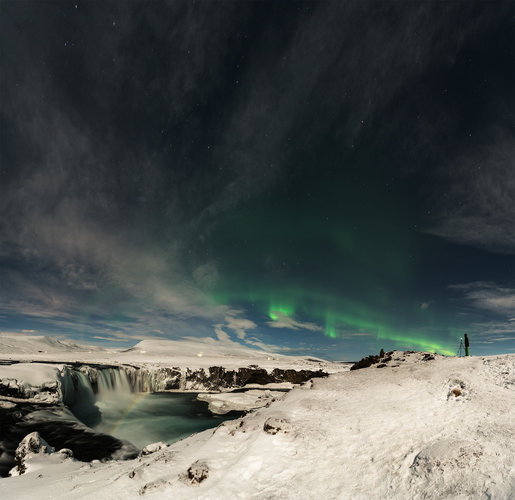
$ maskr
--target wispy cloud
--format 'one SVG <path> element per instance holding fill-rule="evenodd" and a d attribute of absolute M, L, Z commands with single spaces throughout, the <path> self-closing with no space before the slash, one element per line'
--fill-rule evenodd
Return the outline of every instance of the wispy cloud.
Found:
<path fill-rule="evenodd" d="M 462 293 L 465 300 L 471 305 L 476 308 L 507 317 L 511 316 L 515 311 L 515 289 L 507 287 L 500 286 L 492 282 L 474 282 L 470 283 L 451 285 L 450 288 Z"/>
<path fill-rule="evenodd" d="M 345 331 L 343 335 L 344 339 L 348 338 L 363 337 L 374 337 L 378 336 L 374 333 L 362 332 L 351 332 Z"/>
<path fill-rule="evenodd" d="M 228 324 L 223 324 L 215 325 L 215 333 L 218 340 L 224 344 L 233 348 L 241 347 L 243 345 L 231 339 L 230 335 L 223 328 L 229 328 L 236 332 L 237 338 L 244 342 L 244 344 L 264 351 L 268 353 L 272 353 L 289 352 L 293 350 L 289 347 L 266 343 L 256 337 L 248 337 L 245 330 L 243 333 L 246 334 L 242 337 L 241 332 L 238 332 L 242 325 L 248 326 L 248 329 L 252 329 L 257 328 L 257 325 L 249 320 L 233 318 L 227 317 Z M 232 328 L 229 324 L 233 324 Z M 251 328 L 250 324 L 254 325 Z"/>
<path fill-rule="evenodd" d="M 226 316 L 225 318 L 226 326 L 235 332 L 235 333 L 239 339 L 244 340 L 246 337 L 247 330 L 253 330 L 257 328 L 257 324 L 250 320 L 242 318 L 237 318 L 233 316 Z"/>
<path fill-rule="evenodd" d="M 273 328 L 283 328 L 295 330 L 307 330 L 313 332 L 318 332 L 323 331 L 323 328 L 315 323 L 311 322 L 302 322 L 295 319 L 291 316 L 287 316 L 282 313 L 278 311 L 273 311 L 277 319 L 272 321 L 269 321 L 265 324 Z"/>
<path fill-rule="evenodd" d="M 425 229 L 426 232 L 443 237 L 456 243 L 470 245 L 492 252 L 510 254 L 515 254 L 515 178 L 513 166 L 515 162 L 515 151 L 513 147 L 512 131 L 495 129 L 485 132 L 479 144 L 474 144 L 459 156 L 442 161 L 442 166 L 439 175 L 443 181 L 441 190 L 431 195 L 431 204 L 434 208 L 429 224 Z"/>
<path fill-rule="evenodd" d="M 488 345 L 495 346 L 500 343 L 512 343 L 509 345 L 514 345 L 512 341 L 515 341 L 515 325 L 511 321 L 488 320 L 483 320 L 485 321 L 473 322 L 468 325 L 467 331 L 472 346 L 476 344 Z M 504 349 L 507 346 L 503 346 Z"/>
<path fill-rule="evenodd" d="M 92 336 L 93 339 L 102 340 L 112 342 L 126 342 L 124 341 L 126 340 L 113 337 L 107 337 L 96 335 Z"/>

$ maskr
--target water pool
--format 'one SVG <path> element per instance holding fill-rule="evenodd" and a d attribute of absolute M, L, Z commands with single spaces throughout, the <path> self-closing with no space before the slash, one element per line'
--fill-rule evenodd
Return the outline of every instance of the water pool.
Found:
<path fill-rule="evenodd" d="M 227 415 L 220 416 L 214 415 L 208 410 L 208 403 L 196 400 L 197 393 L 133 393 L 116 395 L 111 393 L 111 397 L 97 400 L 96 405 L 101 413 L 101 421 L 93 427 L 96 431 L 109 434 L 120 439 L 129 441 L 139 448 L 154 442 L 162 441 L 170 444 L 194 433 L 215 427 L 225 420 L 237 418 L 243 414 L 242 412 L 232 412 Z"/>

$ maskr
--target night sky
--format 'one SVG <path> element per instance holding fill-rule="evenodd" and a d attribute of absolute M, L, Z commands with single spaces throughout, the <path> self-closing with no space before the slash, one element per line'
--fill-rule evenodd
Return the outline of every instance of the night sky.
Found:
<path fill-rule="evenodd" d="M 456 353 L 462 334 L 469 334 L 472 354 L 515 353 L 515 2 L 326 1 L 322 2 L 184 1 L 159 2 L 1 1 L 0 8 L 0 331 L 58 336 L 124 347 L 146 337 L 211 337 L 288 354 L 306 354 L 343 361 L 394 348 Z"/>

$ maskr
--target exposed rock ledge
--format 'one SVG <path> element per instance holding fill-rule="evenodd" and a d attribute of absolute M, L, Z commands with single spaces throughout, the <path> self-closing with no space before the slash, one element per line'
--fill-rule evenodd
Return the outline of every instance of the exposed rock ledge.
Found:
<path fill-rule="evenodd" d="M 116 367 L 101 367 L 86 365 L 55 365 L 32 363 L 21 363 L 0 367 L 0 399 L 13 401 L 20 400 L 51 404 L 61 402 L 72 406 L 80 388 L 86 383 L 90 385 L 93 392 L 97 392 L 100 378 L 104 384 L 114 387 L 120 382 L 120 374 L 133 391 L 140 392 L 186 391 L 203 392 L 217 391 L 222 392 L 252 386 L 266 386 L 270 384 L 299 384 L 312 378 L 328 376 L 324 371 L 284 369 L 276 368 L 270 371 L 253 365 L 232 370 L 219 366 L 195 369 L 174 367 L 170 368 L 158 367 L 139 367 L 123 365 Z M 32 380 L 27 379 L 24 374 L 38 372 L 40 376 Z"/>

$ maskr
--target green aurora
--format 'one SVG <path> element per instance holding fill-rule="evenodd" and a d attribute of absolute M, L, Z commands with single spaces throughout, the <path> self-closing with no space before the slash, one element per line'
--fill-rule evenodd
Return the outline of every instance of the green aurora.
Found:
<path fill-rule="evenodd" d="M 375 339 L 375 345 L 427 350 L 452 355 L 463 330 L 450 312 L 441 308 L 420 309 L 427 292 L 416 285 L 427 280 L 424 263 L 426 254 L 439 255 L 442 243 L 415 230 L 409 197 L 400 204 L 397 193 L 393 194 L 382 171 L 381 162 L 376 161 L 373 166 L 358 169 L 352 174 L 346 169 L 315 177 L 299 175 L 289 181 L 295 187 L 284 192 L 279 188 L 266 195 L 239 205 L 219 219 L 211 236 L 213 251 L 222 270 L 222 278 L 211 293 L 214 303 L 231 305 L 259 315 L 259 320 L 277 322 L 282 317 L 315 323 L 318 327 L 314 333 L 337 342 L 354 339 Z M 358 156 L 351 160 L 362 167 L 371 162 Z M 355 181 L 351 186 L 347 181 L 350 174 Z"/>
<path fill-rule="evenodd" d="M 263 317 L 267 316 L 271 321 L 278 321 L 283 317 L 291 318 L 295 317 L 305 318 L 321 325 L 320 334 L 332 339 L 342 339 L 350 338 L 354 335 L 371 337 L 379 341 L 391 341 L 387 344 L 400 348 L 413 348 L 448 355 L 455 355 L 456 351 L 457 340 L 462 336 L 465 330 L 453 327 L 448 328 L 445 338 L 434 339 L 421 333 L 397 326 L 393 320 L 362 304 L 347 300 L 338 307 L 338 301 L 321 293 L 316 293 L 300 290 L 292 290 L 284 295 L 250 292 L 245 295 L 223 293 L 215 295 L 215 300 L 220 303 L 251 304 L 261 312 Z"/>

